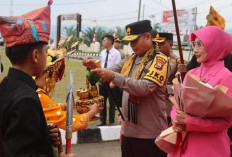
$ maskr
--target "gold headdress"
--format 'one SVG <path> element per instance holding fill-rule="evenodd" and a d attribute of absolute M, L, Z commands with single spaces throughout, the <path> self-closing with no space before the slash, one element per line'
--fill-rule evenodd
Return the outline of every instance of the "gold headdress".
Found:
<path fill-rule="evenodd" d="M 211 25 L 217 26 L 224 30 L 225 28 L 225 19 L 217 12 L 215 10 L 212 6 L 210 6 L 210 10 L 208 15 L 206 16 L 207 22 L 206 26 L 213 26 Z"/>
<path fill-rule="evenodd" d="M 52 47 L 50 47 L 47 51 L 47 65 L 44 71 L 44 73 L 48 73 L 48 75 L 46 79 L 46 85 L 42 88 L 47 92 L 51 91 L 54 89 L 56 82 L 60 81 L 63 77 L 65 69 L 65 56 L 69 56 L 70 55 L 76 51 L 76 46 L 78 45 L 78 41 L 73 44 L 74 45 L 68 46 L 73 36 L 72 34 L 67 40 L 63 38 L 63 39 L 60 40 L 58 44 L 58 48 L 56 49 Z"/>

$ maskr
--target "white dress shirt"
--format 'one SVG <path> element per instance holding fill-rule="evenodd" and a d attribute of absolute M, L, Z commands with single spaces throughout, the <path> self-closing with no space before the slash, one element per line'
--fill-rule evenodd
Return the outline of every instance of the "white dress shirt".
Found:
<path fill-rule="evenodd" d="M 113 66 L 114 64 L 118 64 L 121 59 L 121 56 L 119 51 L 112 47 L 109 51 L 107 66 L 107 68 L 109 68 Z M 107 55 L 107 49 L 103 49 L 105 50 L 102 50 L 100 55 L 101 67 L 104 68 L 105 63 Z"/>

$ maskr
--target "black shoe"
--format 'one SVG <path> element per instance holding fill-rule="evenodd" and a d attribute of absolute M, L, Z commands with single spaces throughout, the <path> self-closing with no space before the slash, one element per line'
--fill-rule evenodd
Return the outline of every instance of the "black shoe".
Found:
<path fill-rule="evenodd" d="M 105 126 L 106 124 L 107 123 L 100 122 L 95 126 Z"/>
<path fill-rule="evenodd" d="M 112 123 L 109 123 L 109 126 L 114 126 L 116 124 Z"/>

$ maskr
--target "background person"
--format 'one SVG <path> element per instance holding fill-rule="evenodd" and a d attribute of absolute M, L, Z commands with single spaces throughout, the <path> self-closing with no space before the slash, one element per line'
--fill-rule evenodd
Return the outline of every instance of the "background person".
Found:
<path fill-rule="evenodd" d="M 105 49 L 101 51 L 100 57 L 101 65 L 102 68 L 109 68 L 118 63 L 121 59 L 121 57 L 120 52 L 113 47 L 114 43 L 114 37 L 111 35 L 106 35 L 103 40 L 103 46 Z M 108 83 L 99 82 L 99 95 L 103 96 L 104 98 L 104 108 L 100 114 L 100 121 L 97 126 L 102 126 L 106 125 L 107 115 L 107 98 L 109 98 L 109 125 L 112 126 L 114 125 L 115 111 L 115 105 L 111 96 L 109 92 L 108 85 Z M 113 88 L 111 88 L 112 93 L 115 95 L 115 89 Z"/>

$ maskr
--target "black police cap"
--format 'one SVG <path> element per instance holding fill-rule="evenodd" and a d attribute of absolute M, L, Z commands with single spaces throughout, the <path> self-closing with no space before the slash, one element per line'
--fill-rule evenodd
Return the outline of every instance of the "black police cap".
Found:
<path fill-rule="evenodd" d="M 119 36 L 121 37 L 116 37 L 114 41 L 115 42 L 122 42 L 123 36 Z"/>
<path fill-rule="evenodd" d="M 173 33 L 168 33 L 162 32 L 164 33 L 158 33 L 156 37 L 156 39 L 155 37 L 153 41 L 160 43 L 166 41 L 164 40 L 168 40 L 173 41 Z"/>
<path fill-rule="evenodd" d="M 139 36 L 140 35 L 143 33 L 150 32 L 152 29 L 150 20 L 144 20 L 136 22 L 135 22 L 127 25 L 126 28 L 127 36 L 124 37 L 123 40 L 128 41 L 132 41 L 136 40 Z"/>

